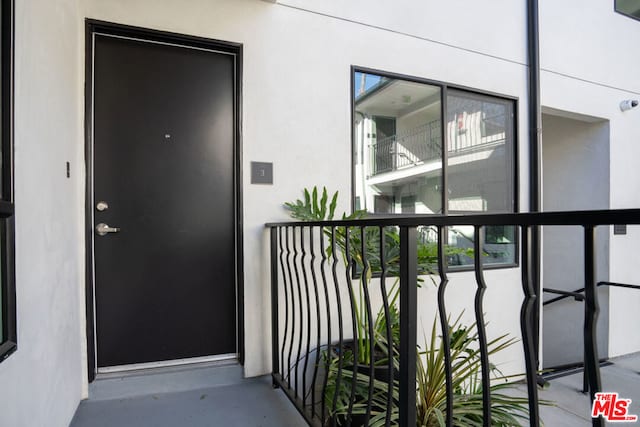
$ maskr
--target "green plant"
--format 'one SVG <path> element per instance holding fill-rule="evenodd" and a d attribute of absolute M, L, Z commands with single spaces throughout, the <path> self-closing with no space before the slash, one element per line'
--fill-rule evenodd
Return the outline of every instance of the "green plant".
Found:
<path fill-rule="evenodd" d="M 341 255 L 343 263 L 351 268 L 354 277 L 358 279 L 351 296 L 354 301 L 353 308 L 356 319 L 356 335 L 353 339 L 359 364 L 370 364 L 372 360 L 371 345 L 387 354 L 389 348 L 397 344 L 399 337 L 399 319 L 397 305 L 399 294 L 399 285 L 398 281 L 400 253 L 400 237 L 397 227 L 385 227 L 382 233 L 380 227 L 365 227 L 361 229 L 356 227 L 336 227 L 333 231 L 328 227 L 323 227 L 323 233 L 330 238 L 335 235 L 335 245 Z M 336 191 L 330 199 L 325 186 L 321 193 L 315 185 L 311 190 L 303 189 L 304 199 L 283 203 L 292 218 L 302 221 L 317 221 L 330 220 L 334 218 L 339 193 Z M 389 314 L 387 317 L 382 307 L 371 319 L 367 318 L 365 295 L 364 289 L 371 283 L 372 276 L 382 273 L 382 262 L 380 255 L 380 245 L 381 233 L 384 240 L 385 254 L 385 265 L 387 276 L 394 279 L 394 283 L 388 288 Z M 418 267 L 420 276 L 434 274 L 437 261 L 437 245 L 433 243 L 425 243 L 423 238 L 418 241 Z M 363 210 L 358 210 L 349 215 L 342 214 L 341 219 L 348 220 L 364 218 L 368 213 Z M 391 328 L 392 342 L 387 342 L 387 322 Z M 369 322 L 373 322 L 373 336 L 369 336 Z M 333 256 L 331 244 L 326 250 L 329 257 Z"/>
<path fill-rule="evenodd" d="M 477 348 L 478 336 L 475 323 L 469 326 L 461 325 L 461 313 L 450 327 L 450 347 L 453 395 L 453 425 L 463 427 L 483 426 L 483 408 L 480 353 Z M 416 379 L 417 396 L 416 401 L 417 427 L 441 427 L 446 425 L 446 392 L 445 351 L 442 338 L 437 335 L 437 319 L 434 319 L 430 339 L 425 338 L 426 347 L 424 351 L 417 350 Z M 356 385 L 352 414 L 357 417 L 366 413 L 370 376 L 352 370 L 353 356 L 349 351 L 343 354 L 342 370 L 338 369 L 338 354 L 329 359 L 329 378 L 325 401 L 331 415 L 344 422 L 348 412 L 352 382 L 355 377 Z M 495 366 L 491 365 L 492 383 L 490 390 L 492 402 L 491 413 L 491 425 L 503 427 L 519 426 L 528 419 L 528 398 L 515 396 L 506 391 L 515 387 Z M 388 383 L 374 378 L 369 427 L 385 426 L 388 395 Z M 493 356 L 514 344 L 516 340 L 505 334 L 488 342 L 488 355 Z M 393 405 L 390 417 L 392 423 L 397 423 L 399 417 L 397 405 Z M 398 381 L 393 379 L 392 398 L 394 402 L 398 401 Z M 397 357 L 393 357 L 395 369 L 399 369 Z M 539 404 L 550 405 L 550 402 L 542 400 Z M 335 411 L 331 410 L 335 399 Z"/>
<path fill-rule="evenodd" d="M 324 397 L 330 415 L 343 421 L 351 405 L 352 415 L 365 414 L 369 395 L 369 386 L 373 383 L 370 426 L 380 426 L 386 423 L 386 409 L 389 393 L 388 382 L 370 377 L 368 369 L 354 371 L 356 352 L 358 366 L 387 366 L 391 357 L 393 366 L 398 370 L 399 322 L 397 303 L 400 291 L 399 286 L 400 237 L 397 227 L 332 228 L 322 227 L 325 236 L 335 236 L 335 242 L 344 262 L 359 279 L 352 292 L 356 331 L 352 345 L 336 349 L 330 354 L 324 351 L 322 364 L 327 367 L 327 386 Z M 480 377 L 481 365 L 479 351 L 473 348 L 478 336 L 474 326 L 462 327 L 459 316 L 450 328 L 454 399 L 454 426 L 471 426 L 482 425 L 482 393 Z M 427 350 L 419 353 L 417 368 L 417 409 L 419 426 L 444 426 L 446 402 L 444 358 L 444 347 L 436 335 L 435 321 Z M 492 424 L 499 426 L 519 425 L 516 420 L 526 418 L 528 402 L 526 398 L 512 397 L 501 392 L 511 386 L 497 369 L 492 367 L 493 377 L 505 379 L 504 383 L 495 383 L 491 386 L 492 400 Z M 304 189 L 304 200 L 284 204 L 293 218 L 303 221 L 318 221 L 334 219 L 338 193 L 334 193 L 330 201 L 325 187 L 319 197 L 315 186 L 311 191 Z M 364 290 L 371 282 L 372 277 L 382 271 L 382 261 L 380 255 L 380 239 L 384 239 L 386 275 L 395 281 L 387 290 L 388 314 L 382 308 L 369 320 L 366 309 Z M 428 239 L 429 229 L 425 227 L 420 230 L 417 252 L 418 276 L 436 274 L 439 246 Z M 489 355 L 495 354 L 516 342 L 505 335 L 489 342 Z M 459 255 L 473 256 L 473 250 L 445 246 L 446 256 Z M 357 211 L 348 216 L 344 212 L 341 219 L 359 219 L 367 214 L 363 211 Z M 393 379 L 392 399 L 398 399 L 398 382 Z M 395 409 L 391 415 L 391 421 L 397 422 L 398 415 Z M 329 246 L 327 252 L 329 257 L 336 256 Z M 387 321 L 391 334 L 391 342 L 387 337 Z M 369 330 L 369 322 L 373 322 L 373 335 Z M 355 380 L 355 386 L 352 403 L 352 389 Z"/>
<path fill-rule="evenodd" d="M 315 185 L 310 192 L 306 187 L 303 191 L 304 195 L 304 200 L 297 199 L 295 202 L 285 202 L 284 205 L 289 211 L 290 216 L 301 221 L 317 221 L 330 220 L 334 219 L 335 211 L 339 192 L 335 191 L 329 203 L 328 195 L 326 187 L 323 187 L 322 193 L 318 199 L 318 190 Z M 366 211 L 359 210 L 349 215 L 343 214 L 341 219 L 355 219 L 365 217 Z"/>
<path fill-rule="evenodd" d="M 353 306 L 356 332 L 353 338 L 358 364 L 371 364 L 374 358 L 371 350 L 382 352 L 383 356 L 376 364 L 383 364 L 393 348 L 397 346 L 399 339 L 399 320 L 397 304 L 399 296 L 400 235 L 398 227 L 334 227 L 322 227 L 323 233 L 329 238 L 335 237 L 335 246 L 341 257 L 344 264 L 350 268 L 352 276 L 356 279 L 350 297 L 354 302 Z M 333 220 L 335 213 L 339 194 L 337 190 L 330 198 L 325 186 L 321 193 L 315 185 L 311 190 L 303 189 L 304 199 L 283 203 L 292 218 L 302 221 L 314 221 Z M 385 257 L 384 264 L 386 276 L 394 281 L 387 289 L 387 297 L 389 310 L 387 316 L 382 306 L 369 320 L 366 305 L 365 291 L 369 286 L 373 277 L 381 274 L 383 267 L 380 252 L 381 239 L 383 239 Z M 418 227 L 419 235 L 417 252 L 418 286 L 423 282 L 422 276 L 435 274 L 438 257 L 438 245 L 428 238 L 435 233 L 430 227 Z M 446 246 L 445 250 L 447 256 L 458 254 L 472 255 L 472 250 Z M 342 220 L 360 219 L 366 217 L 367 211 L 358 210 L 349 215 L 342 213 Z M 333 255 L 333 245 L 329 244 L 327 248 L 327 254 L 330 259 Z M 391 343 L 387 338 L 387 322 L 391 332 Z M 369 330 L 369 323 L 373 323 L 373 335 Z"/>
<path fill-rule="evenodd" d="M 372 389 L 371 408 L 369 426 L 385 426 L 388 390 L 388 382 L 371 376 L 366 372 L 353 372 L 353 353 L 348 349 L 343 355 L 342 365 L 340 369 L 338 355 L 334 354 L 329 358 L 325 351 L 323 355 L 325 363 L 328 362 L 327 383 L 324 399 L 329 416 L 335 419 L 338 426 L 348 425 L 347 416 L 351 404 L 352 425 L 364 425 L 364 416 L 367 411 L 367 404 L 370 384 L 373 384 Z M 393 379 L 391 393 L 393 402 L 398 402 L 398 381 Z M 391 414 L 392 425 L 397 424 L 398 412 L 394 409 Z M 351 403 L 351 395 L 354 379 L 355 385 L 353 402 Z M 397 361 L 394 357 L 395 370 L 398 369 Z"/>
<path fill-rule="evenodd" d="M 461 321 L 462 313 L 449 328 L 450 340 L 453 398 L 453 426 L 483 426 L 482 415 L 482 393 L 480 352 L 476 347 L 478 336 L 475 323 L 470 326 L 462 326 Z M 445 352 L 442 338 L 437 336 L 435 318 L 426 350 L 418 353 L 417 374 L 417 410 L 418 426 L 431 427 L 445 426 L 446 406 Z M 526 397 L 517 397 L 503 392 L 515 386 L 492 364 L 492 384 L 490 388 L 492 402 L 491 409 L 491 426 L 521 426 L 520 421 L 528 419 L 528 401 Z M 505 334 L 488 342 L 487 350 L 490 357 L 512 345 L 517 341 Z"/>
<path fill-rule="evenodd" d="M 370 377 L 367 370 L 354 371 L 356 352 L 358 365 L 387 365 L 391 357 L 396 371 L 398 367 L 399 319 L 397 304 L 400 289 L 398 279 L 400 252 L 400 236 L 396 227 L 372 227 L 357 228 L 337 227 L 333 230 L 324 226 L 323 233 L 330 237 L 334 235 L 344 263 L 352 269 L 358 279 L 357 291 L 352 292 L 353 308 L 356 319 L 356 333 L 352 347 L 334 348 L 331 354 L 323 353 L 323 365 L 327 366 L 327 386 L 324 398 L 331 415 L 343 422 L 350 406 L 354 415 L 365 414 L 369 395 L 369 385 L 373 385 L 369 425 L 375 427 L 385 425 L 389 382 Z M 457 426 L 482 426 L 482 392 L 480 351 L 476 348 L 478 337 L 475 324 L 463 327 L 460 314 L 449 328 L 454 399 L 453 404 L 453 424 Z M 437 336 L 437 320 L 434 321 L 429 342 L 425 336 L 426 350 L 418 352 L 416 377 L 418 426 L 431 427 L 445 425 L 446 401 L 445 351 L 442 339 Z M 513 387 L 495 366 L 491 366 L 492 426 L 515 426 L 528 417 L 528 399 L 503 393 Z M 325 187 L 319 197 L 315 186 L 311 191 L 304 189 L 304 200 L 284 204 L 293 218 L 303 221 L 333 220 L 339 192 L 334 193 L 330 201 Z M 387 292 L 388 314 L 381 308 L 370 320 L 364 308 L 366 304 L 363 290 L 370 284 L 372 277 L 382 271 L 382 261 L 380 255 L 380 239 L 384 239 L 386 274 L 395 280 Z M 429 228 L 421 228 L 417 251 L 418 275 L 431 275 L 436 272 L 438 245 L 428 240 Z M 493 355 L 515 344 L 515 339 L 502 335 L 488 343 L 488 355 Z M 473 250 L 446 247 L 446 256 L 459 255 L 473 256 Z M 357 211 L 350 215 L 343 214 L 341 219 L 357 219 L 366 216 L 365 211 Z M 398 399 L 398 381 L 393 379 L 392 399 Z M 390 415 L 392 422 L 398 422 L 397 407 Z M 387 338 L 387 321 L 391 332 L 391 343 Z M 383 356 L 373 358 L 372 347 Z M 373 322 L 373 336 L 369 331 L 369 322 Z M 328 247 L 328 256 L 336 255 Z M 352 402 L 352 388 L 355 380 L 355 388 Z"/>
<path fill-rule="evenodd" d="M 345 265 L 355 266 L 362 273 L 367 264 L 368 269 L 366 274 L 359 274 L 358 296 L 355 291 L 351 296 L 356 302 L 354 309 L 357 321 L 357 333 L 354 339 L 359 363 L 370 363 L 371 358 L 369 341 L 376 338 L 367 336 L 368 325 L 365 311 L 361 309 L 365 304 L 364 300 L 363 287 L 369 283 L 373 270 L 380 266 L 379 257 L 375 257 L 374 241 L 379 242 L 379 229 L 371 227 L 363 228 L 366 235 L 366 257 L 362 252 L 361 237 L 356 233 L 348 233 L 346 227 L 336 227 L 333 233 L 330 227 L 322 227 L 323 233 L 330 239 L 335 232 L 335 243 L 341 254 Z M 323 187 L 321 194 L 316 185 L 311 189 L 303 189 L 304 199 L 298 199 L 294 202 L 285 202 L 284 207 L 288 210 L 291 217 L 301 221 L 321 221 L 334 219 L 339 192 L 335 191 L 330 200 L 326 187 Z M 374 336 L 381 337 L 386 330 L 385 315 L 379 313 L 376 317 Z M 343 212 L 341 219 L 346 220 L 364 218 L 367 213 L 363 210 L 358 210 L 349 215 Z M 333 256 L 331 244 L 326 250 L 328 257 Z M 392 328 L 397 329 L 397 325 L 391 324 Z"/>

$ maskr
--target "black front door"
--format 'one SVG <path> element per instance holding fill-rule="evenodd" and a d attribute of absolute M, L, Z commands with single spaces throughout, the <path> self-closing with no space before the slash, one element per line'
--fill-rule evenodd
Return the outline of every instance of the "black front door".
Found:
<path fill-rule="evenodd" d="M 94 194 L 93 209 L 97 366 L 102 367 L 236 353 L 236 335 L 234 134 L 235 120 L 235 56 L 225 53 L 94 33 L 93 98 L 93 176 Z"/>

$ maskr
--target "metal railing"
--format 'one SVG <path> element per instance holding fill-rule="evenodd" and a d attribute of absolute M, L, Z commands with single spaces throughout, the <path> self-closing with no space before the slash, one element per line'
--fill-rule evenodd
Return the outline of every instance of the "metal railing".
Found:
<path fill-rule="evenodd" d="M 506 116 L 502 114 L 491 116 L 485 116 L 480 112 L 469 114 L 464 113 L 457 115 L 455 120 L 449 121 L 447 126 L 448 140 L 448 150 L 451 155 L 462 154 L 491 145 L 496 145 L 503 144 L 505 140 L 507 127 Z"/>
<path fill-rule="evenodd" d="M 432 160 L 442 160 L 442 125 L 441 120 L 435 120 L 423 125 L 377 140 L 370 145 L 371 161 L 370 170 L 372 176 L 383 173 L 420 165 Z M 460 116 L 462 121 L 455 120 L 447 122 L 448 144 L 449 157 L 461 155 L 494 146 L 504 145 L 506 134 L 504 127 L 505 115 L 484 117 L 480 114 L 466 114 Z M 487 130 L 487 124 L 492 124 L 499 129 L 492 134 L 491 129 Z M 458 124 L 462 124 L 462 128 L 458 128 Z"/>
<path fill-rule="evenodd" d="M 543 302 L 543 306 L 546 306 L 568 298 L 572 298 L 576 301 L 580 302 L 585 301 L 585 288 L 580 288 L 573 291 L 568 291 L 552 288 L 542 288 L 543 292 L 559 295 L 560 296 L 549 299 Z M 640 290 L 640 286 L 636 285 L 604 281 L 601 281 L 596 284 L 596 288 L 605 286 L 610 287 L 617 287 L 638 290 Z M 582 393 L 586 393 L 589 392 L 588 369 L 586 362 L 588 356 L 585 352 L 582 365 L 583 367 L 583 384 Z M 587 324 L 587 313 L 585 310 L 585 315 L 584 324 Z M 580 366 L 578 363 L 573 366 Z M 602 359 L 599 361 L 606 360 L 607 359 Z"/>
<path fill-rule="evenodd" d="M 551 293 L 560 295 L 560 296 L 544 301 L 542 305 L 549 305 L 558 301 L 571 297 L 578 301 L 584 301 L 584 288 L 580 288 L 573 291 L 566 291 L 558 289 L 552 288 L 543 288 L 543 292 Z M 609 287 L 617 287 L 631 289 L 640 290 L 640 286 L 636 285 L 604 281 L 596 283 L 596 287 L 608 286 Z"/>
<path fill-rule="evenodd" d="M 427 161 L 441 158 L 441 120 L 436 120 L 417 127 L 376 141 L 370 146 L 372 159 L 371 170 L 374 175 L 424 163 Z"/>
<path fill-rule="evenodd" d="M 446 233 L 447 227 L 464 225 L 473 226 L 477 237 L 482 237 L 486 225 L 517 226 L 520 242 L 520 271 L 523 299 L 518 309 L 527 388 L 528 423 L 532 426 L 540 426 L 537 387 L 537 358 L 535 352 L 535 313 L 540 302 L 540 288 L 533 280 L 534 255 L 531 250 L 536 228 L 540 226 L 582 226 L 584 233 L 585 313 L 584 342 L 589 389 L 592 400 L 601 387 L 595 326 L 599 310 L 595 277 L 595 232 L 596 226 L 618 224 L 640 224 L 640 209 L 630 210 L 563 212 L 451 216 L 403 216 L 336 221 L 270 223 L 265 225 L 270 229 L 273 385 L 283 390 L 308 423 L 313 426 L 368 425 L 375 421 L 379 425 L 415 426 L 417 417 L 417 338 L 418 320 L 417 289 L 420 275 L 433 273 L 437 284 L 437 308 L 443 353 L 446 401 L 443 413 L 447 426 L 453 426 L 455 417 L 453 373 L 450 320 L 445 298 L 448 283 Z M 485 325 L 484 293 L 491 284 L 485 281 L 482 258 L 484 238 L 474 238 L 474 266 L 476 286 L 474 297 L 477 355 L 481 373 L 482 423 L 487 426 L 492 424 L 492 400 L 488 340 Z M 419 227 L 436 228 L 435 257 L 425 262 L 423 250 L 418 250 Z M 367 280 L 373 273 L 381 274 L 377 284 Z M 353 269 L 357 264 L 362 280 L 354 279 Z M 593 426 L 603 426 L 603 418 L 593 418 Z"/>

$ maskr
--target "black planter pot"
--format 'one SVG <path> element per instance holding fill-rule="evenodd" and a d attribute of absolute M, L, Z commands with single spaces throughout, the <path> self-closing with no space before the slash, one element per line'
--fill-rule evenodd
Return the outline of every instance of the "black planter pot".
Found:
<path fill-rule="evenodd" d="M 374 379 L 379 381 L 387 383 L 392 375 L 395 380 L 399 380 L 399 372 L 393 369 L 393 375 L 386 361 L 386 354 L 379 350 L 374 352 L 374 360 L 378 363 L 373 368 Z M 366 426 L 366 414 L 352 414 L 350 423 L 346 415 L 341 414 L 328 419 L 326 425 L 331 427 L 334 417 L 337 426 L 341 426 L 362 427 Z M 367 364 L 358 364 L 357 370 L 358 374 L 369 376 L 371 373 L 371 365 Z M 386 411 L 386 405 L 382 407 L 375 403 L 372 403 L 371 410 L 372 418 L 374 414 Z M 354 341 L 345 341 L 342 346 L 343 351 L 352 351 L 354 346 Z M 344 369 L 353 370 L 354 365 L 350 363 L 343 366 Z M 361 402 L 367 398 L 367 396 L 356 396 L 356 400 Z M 335 356 L 337 358 L 341 351 L 334 347 Z"/>

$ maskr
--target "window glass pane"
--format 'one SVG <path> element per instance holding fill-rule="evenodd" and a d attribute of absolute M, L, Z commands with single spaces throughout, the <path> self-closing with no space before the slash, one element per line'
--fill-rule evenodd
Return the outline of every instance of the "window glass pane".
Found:
<path fill-rule="evenodd" d="M 447 100 L 448 184 L 448 205 L 450 213 L 480 212 L 503 213 L 514 212 L 514 158 L 513 154 L 514 134 L 513 102 L 461 91 L 449 90 Z M 484 253 L 482 255 L 482 264 L 509 264 L 515 262 L 515 231 L 513 227 L 485 227 Z M 473 261 L 471 250 L 475 239 L 473 227 L 452 227 L 449 231 L 449 244 L 458 249 L 449 258 L 450 265 L 472 265 Z"/>
<path fill-rule="evenodd" d="M 360 208 L 374 213 L 438 213 L 442 211 L 441 194 L 442 154 L 441 121 L 441 89 L 437 86 L 357 72 L 354 76 L 355 91 L 354 108 L 354 146 L 355 196 L 360 202 Z"/>
<path fill-rule="evenodd" d="M 474 212 L 513 213 L 515 204 L 514 175 L 514 146 L 515 142 L 514 101 L 452 89 L 447 90 L 446 118 L 442 120 L 442 92 L 440 86 L 360 72 L 354 73 L 354 176 L 356 208 L 382 214 L 435 214 L 443 212 L 442 201 L 446 201 L 449 214 Z M 486 227 L 482 260 L 484 264 L 511 264 L 515 262 L 516 238 L 514 227 Z M 474 227 L 451 227 L 448 232 L 448 259 L 451 266 L 473 265 Z M 442 192 L 443 133 L 446 137 L 447 157 L 447 193 Z"/>
<path fill-rule="evenodd" d="M 482 257 L 481 258 L 483 265 L 515 264 L 516 255 L 516 242 L 515 227 L 511 226 L 488 226 L 484 228 L 485 237 Z M 475 242 L 474 230 L 472 226 L 449 227 L 448 234 L 449 253 L 448 260 L 449 266 L 468 266 L 474 264 L 473 256 L 474 240 Z"/>
<path fill-rule="evenodd" d="M 640 0 L 616 0 L 615 3 L 616 11 L 631 16 L 635 18 L 640 19 Z"/>
<path fill-rule="evenodd" d="M 514 205 L 513 176 L 513 102 L 463 92 L 450 90 L 447 101 L 448 169 L 448 207 L 450 212 L 480 212 L 503 213 L 513 212 Z"/>
<path fill-rule="evenodd" d="M 514 211 L 514 129 L 513 102 L 449 89 L 447 100 L 448 174 L 448 207 L 450 213 L 480 212 L 501 213 L 509 213 Z M 499 263 L 513 263 L 515 259 L 515 232 L 513 227 L 485 227 L 484 253 L 481 258 L 484 264 Z M 450 257 L 450 265 L 468 265 L 473 263 L 473 259 L 469 256 L 469 250 L 473 248 L 474 234 L 472 227 L 456 227 L 449 230 L 449 244 L 460 249 Z"/>

